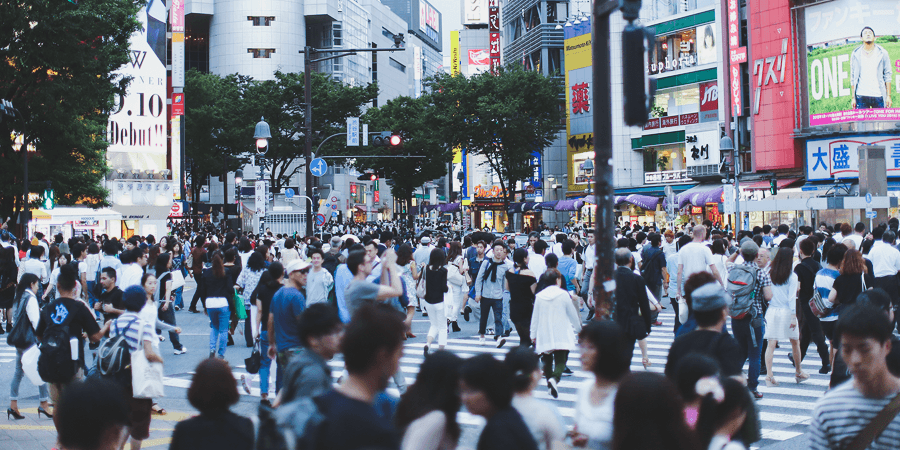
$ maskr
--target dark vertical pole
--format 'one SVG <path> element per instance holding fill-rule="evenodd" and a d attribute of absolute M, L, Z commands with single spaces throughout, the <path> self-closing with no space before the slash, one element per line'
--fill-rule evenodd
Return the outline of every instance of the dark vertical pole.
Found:
<path fill-rule="evenodd" d="M 227 180 L 228 182 L 228 177 L 227 166 L 223 172 L 223 228 L 222 226 L 223 232 L 227 232 L 228 220 L 228 201 L 227 197 L 228 187 Z"/>
<path fill-rule="evenodd" d="M 305 131 L 306 129 L 304 156 L 305 164 L 304 174 L 305 186 L 305 195 L 311 199 L 312 197 L 312 179 L 310 170 L 312 139 L 313 135 L 312 126 L 311 83 L 311 76 L 312 64 L 310 63 L 311 53 L 311 48 L 307 45 L 304 49 L 304 60 L 305 68 L 304 72 L 305 120 Z M 313 233 L 313 220 L 314 220 L 311 202 L 306 202 L 307 211 L 306 218 L 306 235 L 310 237 Z"/>
<path fill-rule="evenodd" d="M 596 310 L 595 320 L 608 319 L 614 300 L 614 258 L 615 244 L 614 199 L 612 153 L 611 80 L 610 69 L 611 61 L 609 45 L 610 37 L 610 15 L 619 6 L 617 1 L 595 2 L 592 22 L 593 84 L 591 92 L 593 97 L 593 130 L 595 150 L 595 191 L 597 199 L 597 215 L 595 227 L 596 249 L 597 260 L 593 274 L 595 283 L 593 289 Z"/>

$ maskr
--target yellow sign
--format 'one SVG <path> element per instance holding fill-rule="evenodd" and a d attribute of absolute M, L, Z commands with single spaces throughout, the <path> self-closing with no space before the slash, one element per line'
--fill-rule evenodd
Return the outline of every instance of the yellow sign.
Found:
<path fill-rule="evenodd" d="M 579 173 L 575 161 L 575 156 L 582 153 L 594 151 L 593 126 L 593 85 L 592 62 L 592 35 L 588 28 L 579 35 L 568 37 L 564 42 L 566 94 L 566 115 L 568 175 L 568 191 L 579 190 L 578 180 L 586 174 Z"/>
<path fill-rule="evenodd" d="M 454 29 L 451 33 L 451 75 L 454 76 L 460 75 L 460 52 L 459 31 Z"/>

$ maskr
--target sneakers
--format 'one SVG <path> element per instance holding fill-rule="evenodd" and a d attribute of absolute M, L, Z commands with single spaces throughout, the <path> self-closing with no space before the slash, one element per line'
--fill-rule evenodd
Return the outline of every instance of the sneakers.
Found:
<path fill-rule="evenodd" d="M 452 323 L 451 321 L 452 331 L 455 332 L 460 332 L 461 330 L 461 329 L 458 324 L 457 321 L 453 321 Z"/>
<path fill-rule="evenodd" d="M 764 395 L 757 390 L 753 390 L 749 392 L 751 393 L 751 395 L 756 399 L 762 399 Z"/>
<path fill-rule="evenodd" d="M 573 371 L 567 366 L 566 366 L 563 372 L 563 376 L 569 376 L 573 375 Z"/>
<path fill-rule="evenodd" d="M 547 379 L 547 385 L 549 392 L 549 393 L 554 399 L 558 398 L 558 388 L 556 380 L 551 377 Z"/>
<path fill-rule="evenodd" d="M 240 378 L 241 384 L 243 389 L 248 396 L 251 392 L 250 388 L 250 384 L 249 377 L 245 374 L 241 374 Z"/>
<path fill-rule="evenodd" d="M 470 314 L 472 311 L 472 310 L 468 305 L 464 307 L 463 313 L 464 318 L 467 323 L 470 319 Z"/>
<path fill-rule="evenodd" d="M 828 374 L 832 369 L 831 364 L 827 364 L 827 363 L 820 368 L 819 373 L 822 374 Z"/>
<path fill-rule="evenodd" d="M 506 343 L 506 339 L 505 338 L 501 338 L 499 335 L 495 335 L 494 338 L 494 339 L 496 343 L 497 341 L 496 348 L 501 348 Z"/>
<path fill-rule="evenodd" d="M 187 353 L 187 349 L 186 346 L 182 345 L 181 349 L 178 349 L 174 350 L 174 354 L 177 355 L 179 355 Z"/>
<path fill-rule="evenodd" d="M 181 307 L 177 306 L 174 306 L 174 309 L 176 312 L 181 310 Z"/>
<path fill-rule="evenodd" d="M 427 358 L 429 351 L 429 346 L 426 344 L 424 347 L 424 356 L 426 356 Z"/>
<path fill-rule="evenodd" d="M 479 345 L 484 346 L 485 344 L 485 337 L 481 336 L 480 338 L 479 336 Z"/>

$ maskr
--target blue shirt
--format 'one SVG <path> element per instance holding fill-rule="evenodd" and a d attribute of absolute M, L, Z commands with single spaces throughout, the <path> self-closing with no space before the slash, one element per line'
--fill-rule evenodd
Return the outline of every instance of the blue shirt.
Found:
<path fill-rule="evenodd" d="M 565 278 L 566 282 L 566 290 L 571 291 L 575 291 L 575 287 L 573 281 L 576 277 L 577 265 L 577 261 L 571 257 L 560 257 L 557 268 Z"/>
<path fill-rule="evenodd" d="M 350 321 L 351 315 L 345 301 L 345 296 L 344 296 L 346 289 L 353 277 L 351 272 L 346 264 L 341 264 L 337 269 L 335 275 L 335 291 L 339 314 L 339 316 L 344 323 L 348 323 Z"/>
<path fill-rule="evenodd" d="M 300 315 L 305 308 L 306 304 L 305 294 L 293 287 L 282 287 L 277 291 L 272 300 L 270 308 L 270 313 L 274 316 L 273 326 L 276 336 L 276 347 L 279 352 L 302 346 L 299 334 L 298 320 Z"/>

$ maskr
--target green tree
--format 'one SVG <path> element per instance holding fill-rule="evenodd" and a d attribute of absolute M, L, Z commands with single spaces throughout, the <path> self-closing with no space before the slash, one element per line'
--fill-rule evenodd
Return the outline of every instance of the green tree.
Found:
<path fill-rule="evenodd" d="M 431 128 L 435 122 L 436 109 L 431 107 L 432 100 L 429 95 L 417 99 L 401 96 L 388 101 L 382 107 L 369 109 L 361 120 L 369 125 L 369 131 L 390 131 L 399 133 L 402 139 L 402 146 L 399 150 L 388 147 L 375 147 L 369 152 L 374 154 L 398 156 L 403 155 L 415 156 L 411 158 L 387 158 L 357 159 L 356 166 L 361 169 L 374 169 L 392 181 L 391 191 L 394 197 L 406 202 L 408 212 L 415 189 L 430 180 L 440 177 L 447 173 L 447 164 L 451 161 L 452 153 L 442 136 Z M 408 220 L 412 221 L 412 216 L 408 214 Z"/>
<path fill-rule="evenodd" d="M 21 119 L 4 118 L 0 126 L 0 183 L 0 215 L 11 216 L 23 209 L 23 152 L 16 152 L 11 134 L 21 133 L 25 146 L 33 146 L 35 150 L 29 158 L 29 181 L 52 181 L 59 205 L 85 204 L 97 207 L 106 205 L 107 192 L 99 185 L 108 170 L 105 155 L 107 145 L 105 137 L 109 114 L 115 95 L 124 95 L 130 80 L 119 77 L 112 72 L 128 62 L 129 38 L 140 25 L 136 15 L 145 2 L 141 0 L 91 0 L 78 5 L 56 0 L 11 0 L 0 2 L 0 79 L 0 98 L 10 100 L 21 115 Z M 44 189 L 41 184 L 30 190 Z"/>
<path fill-rule="evenodd" d="M 186 73 L 185 94 L 186 101 L 185 122 L 185 157 L 191 161 L 191 192 L 198 192 L 200 186 L 206 184 L 207 176 L 218 176 L 237 169 L 241 166 L 239 155 L 252 150 L 252 142 L 253 128 L 260 117 L 254 118 L 243 111 L 242 95 L 252 84 L 251 78 L 235 74 L 223 77 L 191 69 Z"/>
<path fill-rule="evenodd" d="M 548 78 L 537 72 L 524 70 L 519 63 L 499 68 L 497 74 L 484 73 L 468 78 L 442 73 L 430 78 L 426 83 L 432 93 L 436 119 L 431 127 L 451 147 L 460 146 L 470 154 L 484 156 L 489 166 L 498 174 L 507 206 L 513 198 L 513 190 L 517 182 L 527 179 L 532 173 L 530 163 L 532 151 L 540 151 L 554 140 L 561 127 L 562 114 L 560 105 L 563 88 L 558 78 Z"/>

